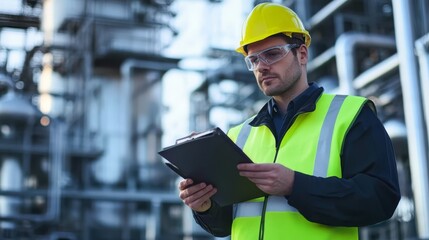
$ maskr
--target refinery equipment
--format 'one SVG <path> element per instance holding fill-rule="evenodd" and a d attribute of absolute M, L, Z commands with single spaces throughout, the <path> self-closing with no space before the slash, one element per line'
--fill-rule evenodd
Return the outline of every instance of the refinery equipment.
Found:
<path fill-rule="evenodd" d="M 164 77 L 173 70 L 197 74 L 202 80 L 188 94 L 189 115 L 175 121 L 187 121 L 187 131 L 202 131 L 215 126 L 225 129 L 249 117 L 267 100 L 258 89 L 252 73 L 246 70 L 242 56 L 232 49 L 213 45 L 227 35 L 218 22 L 232 16 L 216 12 L 223 6 L 240 6 L 232 17 L 243 18 L 254 5 L 265 1 L 225 0 L 8 0 L 0 8 L 0 239 L 99 240 L 135 240 L 216 239 L 194 224 L 190 210 L 179 200 L 176 188 L 178 177 L 163 165 L 163 159 L 156 153 L 163 147 L 163 140 L 170 131 L 179 131 L 176 126 L 165 127 L 162 122 L 175 105 L 164 106 Z M 328 92 L 367 96 L 375 102 L 379 116 L 393 141 L 396 153 L 402 199 L 393 217 L 388 221 L 360 229 L 361 240 L 406 239 L 429 239 L 429 180 L 428 176 L 429 120 L 429 0 L 284 0 L 275 1 L 296 10 L 311 34 L 310 60 L 307 66 L 309 80 L 319 82 Z M 194 22 L 207 22 L 203 32 L 191 33 L 208 43 L 200 58 L 219 63 L 195 70 L 185 69 L 182 64 L 188 56 L 171 56 L 165 52 L 188 28 L 179 28 L 173 23 L 184 9 L 197 9 L 205 3 L 204 16 L 210 19 L 195 19 Z"/>

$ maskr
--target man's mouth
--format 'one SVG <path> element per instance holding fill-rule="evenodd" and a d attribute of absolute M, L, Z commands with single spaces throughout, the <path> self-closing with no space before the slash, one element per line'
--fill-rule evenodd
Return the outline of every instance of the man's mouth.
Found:
<path fill-rule="evenodd" d="M 263 76 L 261 79 L 261 84 L 269 84 L 272 80 L 276 78 L 276 76 L 269 75 L 271 76 Z"/>

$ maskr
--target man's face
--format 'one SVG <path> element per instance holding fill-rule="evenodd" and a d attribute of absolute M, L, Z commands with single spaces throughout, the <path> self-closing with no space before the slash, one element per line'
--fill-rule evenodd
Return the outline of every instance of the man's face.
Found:
<path fill-rule="evenodd" d="M 294 95 L 295 88 L 301 79 L 303 69 L 296 56 L 294 56 L 292 51 L 289 51 L 283 58 L 271 64 L 267 64 L 262 61 L 258 61 L 258 63 L 253 71 L 257 81 L 258 86 L 265 95 L 270 96 Z M 284 39 L 280 37 L 271 37 L 248 45 L 248 55 L 255 55 L 267 49 L 278 46 L 284 46 L 286 43 Z"/>

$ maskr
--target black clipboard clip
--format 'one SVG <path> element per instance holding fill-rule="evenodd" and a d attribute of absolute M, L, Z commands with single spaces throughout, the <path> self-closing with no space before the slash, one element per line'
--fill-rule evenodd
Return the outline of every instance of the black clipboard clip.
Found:
<path fill-rule="evenodd" d="M 215 130 L 211 129 L 213 130 L 210 130 L 198 133 L 199 132 L 194 132 L 184 137 L 180 138 L 176 140 L 176 144 L 178 144 L 192 140 L 197 139 L 197 138 L 212 134 Z"/>

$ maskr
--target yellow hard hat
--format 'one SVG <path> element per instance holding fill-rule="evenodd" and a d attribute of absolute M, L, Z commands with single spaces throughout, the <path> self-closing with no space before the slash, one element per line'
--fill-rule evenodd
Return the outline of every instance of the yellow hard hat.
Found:
<path fill-rule="evenodd" d="M 264 39 L 275 34 L 282 33 L 290 37 L 294 34 L 302 34 L 304 40 L 307 47 L 310 45 L 311 41 L 310 35 L 295 12 L 289 8 L 280 4 L 272 3 L 260 3 L 251 12 L 244 23 L 242 33 L 242 37 L 240 42 L 240 46 L 236 49 L 236 51 L 246 56 L 247 54 L 244 48 L 247 45 Z"/>

